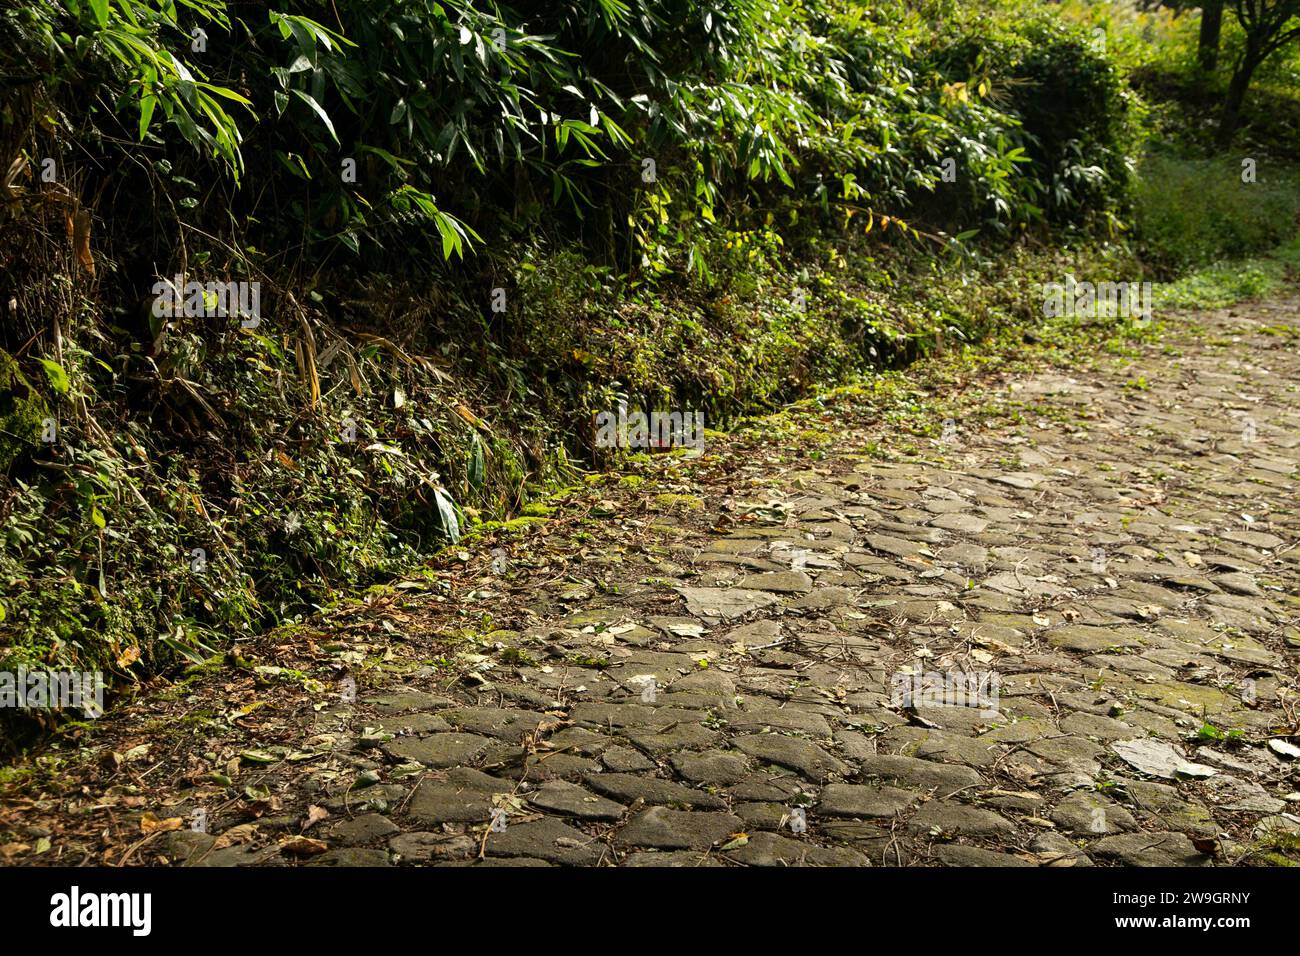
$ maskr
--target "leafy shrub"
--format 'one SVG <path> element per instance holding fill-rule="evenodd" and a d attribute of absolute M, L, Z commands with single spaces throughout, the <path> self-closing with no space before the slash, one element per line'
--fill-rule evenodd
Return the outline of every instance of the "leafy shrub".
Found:
<path fill-rule="evenodd" d="M 184 25 L 172 5 L 155 0 L 83 4 L 44 0 L 4 20 L 17 57 L 52 64 L 40 83 L 44 99 L 72 115 L 77 101 L 103 104 L 81 122 L 80 133 L 113 135 L 106 149 L 137 138 L 161 147 L 171 127 L 192 147 L 262 187 L 233 194 L 232 211 L 262 224 L 266 269 L 368 245 L 413 248 L 444 259 L 537 227 L 602 248 L 605 257 L 661 271 L 682 260 L 704 271 L 700 243 L 724 210 L 734 218 L 779 201 L 829 212 L 896 218 L 917 201 L 942 192 L 943 199 L 918 207 L 944 217 L 944 226 L 1022 222 L 1037 215 L 1036 196 L 1059 221 L 1080 221 L 1082 209 L 1121 204 L 1123 107 L 1113 69 L 1052 17 L 1005 17 L 952 40 L 931 21 L 955 15 L 948 0 L 935 0 L 918 10 L 898 0 L 869 11 L 845 0 L 734 0 L 714 5 L 583 0 L 526 11 L 468 0 L 360 0 L 331 10 L 332 26 L 322 24 L 319 3 L 242 4 L 233 18 L 222 0 L 187 5 Z M 951 157 L 960 170 L 956 188 L 941 190 L 940 164 Z M 187 48 L 193 23 L 210 34 L 201 52 Z M 198 220 L 210 231 L 228 225 L 216 209 Z M 287 235 L 273 224 L 287 219 L 303 225 Z M 657 164 L 654 179 L 642 176 L 647 159 Z"/>
<path fill-rule="evenodd" d="M 1135 227 L 1139 255 L 1159 276 L 1167 278 L 1188 269 L 1209 264 L 1219 259 L 1244 257 L 1264 252 L 1300 232 L 1300 171 L 1265 161 L 1257 167 L 1257 182 L 1242 182 L 1243 168 L 1239 157 L 1211 160 L 1184 159 L 1158 154 L 1144 158 L 1137 200 Z"/>
<path fill-rule="evenodd" d="M 4 71 L 28 88 L 39 85 L 43 105 L 51 105 L 73 135 L 95 136 L 105 118 L 118 116 L 124 123 L 112 132 L 128 132 L 143 140 L 159 121 L 173 128 L 189 146 L 219 158 L 236 175 L 242 168 L 240 128 L 228 109 L 253 106 L 248 99 L 231 88 L 211 82 L 197 58 L 190 55 L 191 31 L 228 30 L 230 26 L 226 0 L 187 0 L 181 8 L 166 0 L 32 0 L 0 12 L 0 37 L 4 42 Z M 10 123 L 24 119 L 10 115 Z"/>
<path fill-rule="evenodd" d="M 1028 10 L 1018 3 L 1001 3 L 995 16 L 970 13 L 964 29 L 953 31 L 953 38 L 935 57 L 942 68 L 985 76 L 997 102 L 1019 119 L 1028 142 L 1024 150 L 1031 161 L 1030 173 L 1048 221 L 1064 225 L 1118 227 L 1131 202 L 1132 176 L 1128 158 L 1137 142 L 1134 100 L 1120 72 L 1092 35 L 1044 11 Z"/>

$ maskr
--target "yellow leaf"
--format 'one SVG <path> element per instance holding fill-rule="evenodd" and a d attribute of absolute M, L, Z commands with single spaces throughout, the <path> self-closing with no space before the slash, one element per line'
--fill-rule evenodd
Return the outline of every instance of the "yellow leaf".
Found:
<path fill-rule="evenodd" d="M 738 832 L 730 835 L 728 841 L 719 848 L 723 851 L 740 848 L 748 844 L 749 840 L 749 835 L 744 832 Z"/>
<path fill-rule="evenodd" d="M 459 416 L 468 423 L 476 427 L 483 427 L 483 422 L 463 404 L 458 404 L 453 408 Z"/>
<path fill-rule="evenodd" d="M 359 397 L 364 392 L 360 375 L 359 370 L 356 363 L 349 354 L 346 358 L 349 368 L 349 373 L 352 386 Z"/>
<path fill-rule="evenodd" d="M 146 812 L 140 820 L 141 831 L 145 833 L 164 832 L 179 830 L 183 825 L 183 818 L 177 817 L 162 819 L 157 818 L 152 812 Z"/>

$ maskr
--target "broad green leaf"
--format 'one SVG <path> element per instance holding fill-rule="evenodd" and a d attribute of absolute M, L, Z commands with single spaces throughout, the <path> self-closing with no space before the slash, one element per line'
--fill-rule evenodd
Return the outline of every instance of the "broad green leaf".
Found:
<path fill-rule="evenodd" d="M 293 94 L 309 105 L 322 121 L 325 125 L 335 142 L 339 144 L 339 140 L 334 128 L 332 121 L 321 105 L 307 93 L 301 90 L 293 89 Z"/>
<path fill-rule="evenodd" d="M 459 525 L 456 515 L 454 502 L 442 488 L 436 488 L 434 493 L 440 520 L 444 531 L 453 544 L 458 543 L 461 536 Z"/>
<path fill-rule="evenodd" d="M 150 125 L 151 120 L 157 101 L 157 97 L 151 94 L 141 97 L 140 106 L 139 135 L 140 140 L 143 140 Z"/>
<path fill-rule="evenodd" d="M 59 394 L 66 394 L 70 388 L 70 381 L 65 370 L 56 362 L 43 358 L 38 358 L 38 361 L 42 366 L 46 373 L 52 388 Z"/>

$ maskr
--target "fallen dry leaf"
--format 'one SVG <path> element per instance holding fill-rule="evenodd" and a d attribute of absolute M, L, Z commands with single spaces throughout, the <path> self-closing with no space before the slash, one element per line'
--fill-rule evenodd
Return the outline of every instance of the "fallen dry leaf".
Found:
<path fill-rule="evenodd" d="M 290 838 L 281 844 L 281 852 L 286 855 L 301 857 L 308 857 L 318 855 L 327 851 L 328 845 L 323 841 L 301 836 L 296 836 Z"/>
<path fill-rule="evenodd" d="M 303 825 L 304 831 L 319 822 L 329 817 L 329 811 L 317 805 L 309 805 L 307 817 Z"/>
<path fill-rule="evenodd" d="M 140 823 L 141 831 L 145 833 L 164 832 L 179 830 L 184 824 L 183 818 L 179 817 L 160 819 L 154 814 L 147 811 L 141 818 Z"/>
<path fill-rule="evenodd" d="M 257 829 L 257 824 L 243 824 L 231 828 L 220 834 L 213 845 L 213 849 L 219 849 L 238 844 L 250 842 L 255 837 Z"/>
<path fill-rule="evenodd" d="M 1039 855 L 1039 859 L 1045 866 L 1060 868 L 1072 867 L 1076 865 L 1076 858 L 1069 855 L 1057 853 L 1046 853 Z"/>

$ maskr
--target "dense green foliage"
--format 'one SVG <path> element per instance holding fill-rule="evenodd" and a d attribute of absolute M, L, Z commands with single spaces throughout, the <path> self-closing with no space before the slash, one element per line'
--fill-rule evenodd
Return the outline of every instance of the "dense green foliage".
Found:
<path fill-rule="evenodd" d="M 1118 74 L 1081 36 L 1047 14 L 971 18 L 967 30 L 952 32 L 958 5 L 938 0 L 914 7 L 896 1 L 867 10 L 842 0 L 735 0 L 717 5 L 586 0 L 531 9 L 444 0 L 361 0 L 345 5 L 196 2 L 65 3 L 43 0 L 4 16 L 11 62 L 48 65 L 37 105 L 58 110 L 81 138 L 99 137 L 99 148 L 190 169 L 166 145 L 182 140 L 246 185 L 228 198 L 231 210 L 269 225 L 273 214 L 293 221 L 262 266 L 328 261 L 331 243 L 355 251 L 371 244 L 461 256 L 466 245 L 542 229 L 582 238 L 617 264 L 629 244 L 662 269 L 720 219 L 779 202 L 897 216 L 940 183 L 942 159 L 956 159 L 961 188 L 945 191 L 945 224 L 1025 222 L 1042 214 L 1061 222 L 1081 221 L 1119 207 L 1125 129 Z M 193 217 L 221 233 L 223 214 Z M 356 163 L 355 183 L 343 175 L 345 160 Z M 654 182 L 646 180 L 646 159 L 655 162 Z"/>

